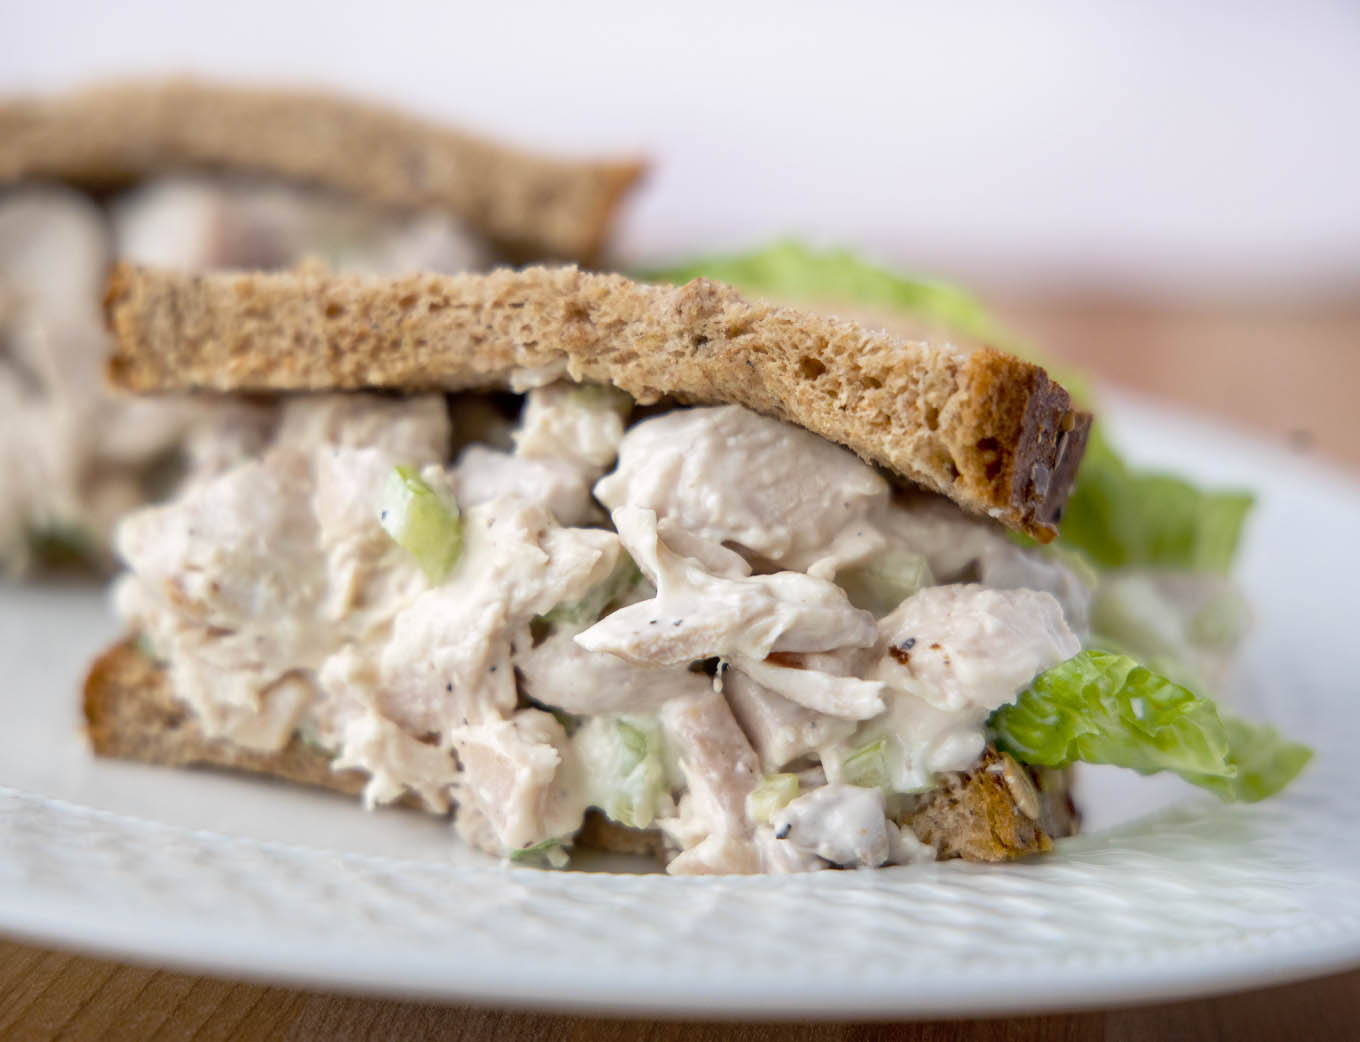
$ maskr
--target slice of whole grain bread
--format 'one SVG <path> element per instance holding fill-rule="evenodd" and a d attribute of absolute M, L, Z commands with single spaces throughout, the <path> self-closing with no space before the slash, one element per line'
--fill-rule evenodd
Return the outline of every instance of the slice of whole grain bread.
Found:
<path fill-rule="evenodd" d="M 971 770 L 943 774 L 938 788 L 919 797 L 912 808 L 898 823 L 910 826 L 920 840 L 935 848 L 938 857 L 990 862 L 1001 861 L 1050 850 L 1054 839 L 1076 834 L 1079 818 L 1069 795 L 1069 778 L 1065 771 L 1046 771 L 1022 765 L 991 747 Z"/>
<path fill-rule="evenodd" d="M 109 276 L 105 310 L 117 342 L 109 366 L 110 381 L 124 389 L 151 393 L 195 389 L 253 392 L 381 388 L 404 391 L 504 387 L 517 370 L 558 371 L 575 380 L 615 384 L 645 404 L 666 397 L 686 402 L 731 402 L 791 422 L 850 448 L 866 460 L 1044 541 L 1052 538 L 1085 444 L 1090 419 L 1040 367 L 991 349 L 907 340 L 835 319 L 744 298 L 731 288 L 702 278 L 680 287 L 641 284 L 620 276 L 546 267 L 452 276 L 417 275 L 378 279 L 336 275 L 312 266 L 280 273 L 190 275 L 122 265 Z"/>
<path fill-rule="evenodd" d="M 618 202 L 643 173 L 643 163 L 559 159 L 530 153 L 377 106 L 318 91 L 237 87 L 187 79 L 103 84 L 67 94 L 0 101 L 0 183 L 27 178 L 57 179 L 92 187 L 114 186 L 176 169 L 201 168 L 275 175 L 344 192 L 377 204 L 405 209 L 428 206 L 453 212 L 511 259 L 558 258 L 589 262 L 598 256 Z"/>
<path fill-rule="evenodd" d="M 87 734 L 96 755 L 168 766 L 212 766 L 267 774 L 287 781 L 357 795 L 363 790 L 368 777 L 359 770 L 332 771 L 330 753 L 295 736 L 283 750 L 271 753 L 248 750 L 224 740 L 206 738 L 191 708 L 174 696 L 167 673 L 128 640 L 110 647 L 92 665 L 84 685 L 83 706 Z"/>
<path fill-rule="evenodd" d="M 295 737 L 278 753 L 255 752 L 204 735 L 191 710 L 173 695 L 168 674 L 129 640 L 110 647 L 92 666 L 83 691 L 86 731 L 96 755 L 167 766 L 198 766 L 248 772 L 356 796 L 363 788 L 367 777 L 359 770 L 333 771 L 329 752 Z M 1034 788 L 1026 795 L 1023 782 L 1000 771 L 1001 756 L 990 749 L 976 769 L 945 776 L 941 790 L 922 796 L 900 822 L 911 825 L 921 839 L 936 848 L 939 857 L 983 861 L 1008 860 L 1051 849 L 1051 839 L 1075 833 L 1076 825 L 1063 772 L 1040 773 L 1015 765 Z M 664 861 L 664 837 L 655 829 L 630 829 L 591 811 L 576 838 L 577 847 L 643 856 Z M 424 806 L 413 797 L 399 802 L 415 810 Z"/>

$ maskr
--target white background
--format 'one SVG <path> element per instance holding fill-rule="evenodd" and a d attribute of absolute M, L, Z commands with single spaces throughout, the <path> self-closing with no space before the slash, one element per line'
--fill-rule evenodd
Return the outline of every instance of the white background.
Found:
<path fill-rule="evenodd" d="M 1360 287 L 1360 3 L 1338 0 L 1275 3 L 942 4 L 642 2 L 461 4 L 398 0 L 372 4 L 236 0 L 202 4 L 123 0 L 0 0 L 0 90 L 50 88 L 109 74 L 183 71 L 335 86 L 555 149 L 641 151 L 655 158 L 656 171 L 626 217 L 618 247 L 631 260 L 753 243 L 783 232 L 857 246 L 912 267 L 991 282 L 1096 284 L 1183 289 L 1341 289 Z"/>

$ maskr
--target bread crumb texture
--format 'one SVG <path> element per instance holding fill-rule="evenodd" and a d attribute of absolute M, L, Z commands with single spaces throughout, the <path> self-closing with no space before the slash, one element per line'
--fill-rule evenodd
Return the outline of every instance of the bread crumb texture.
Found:
<path fill-rule="evenodd" d="M 108 373 L 115 386 L 138 392 L 207 390 L 257 393 L 332 389 L 455 390 L 506 386 L 512 374 L 527 369 L 618 386 L 642 402 L 735 403 L 800 426 L 847 447 L 898 477 L 948 496 L 961 506 L 1047 541 L 1053 537 L 1091 422 L 1042 368 L 999 351 L 904 339 L 849 322 L 744 298 L 730 287 L 700 278 L 680 287 L 642 284 L 618 275 L 587 273 L 567 265 L 449 276 L 424 274 L 382 279 L 337 275 L 313 266 L 290 272 L 194 275 L 123 265 L 112 271 L 106 296 L 107 318 L 117 338 Z"/>

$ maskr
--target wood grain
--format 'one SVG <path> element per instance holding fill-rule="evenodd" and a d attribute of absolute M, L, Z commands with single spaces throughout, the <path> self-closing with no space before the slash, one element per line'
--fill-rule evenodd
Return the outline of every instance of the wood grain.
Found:
<path fill-rule="evenodd" d="M 230 1039 L 355 1040 L 367 1038 L 465 1040 L 597 1039 L 624 1042 L 763 1042 L 774 1039 L 813 1042 L 1160 1042 L 1179 1039 L 1296 1040 L 1360 1038 L 1360 970 L 1294 985 L 1181 1003 L 1065 1015 L 904 1024 L 716 1024 L 588 1018 L 353 997 L 218 980 L 108 961 L 0 940 L 0 1039 L 26 1042 L 71 1039 L 87 1042 L 225 1042 Z M 1172 304 L 1105 297 L 1002 300 L 1001 316 L 1060 359 L 1078 363 L 1100 378 L 1210 413 L 1311 454 L 1360 470 L 1360 429 L 1353 418 L 1360 387 L 1360 292 L 1325 302 L 1204 302 Z"/>
<path fill-rule="evenodd" d="M 1158 1042 L 1181 1039 L 1219 1039 L 1243 1042 L 1355 1038 L 1360 1019 L 1360 971 L 1294 985 L 1189 1002 L 1080 1014 L 903 1024 L 712 1023 L 580 1017 L 351 997 L 221 981 L 154 970 L 0 941 L 0 1038 L 20 1042 L 78 1039 L 84 1042 L 224 1042 L 231 1039 L 325 1040 L 335 1042 L 375 1039 L 523 1042 L 542 1039 L 611 1042 L 979 1042 Z"/>
<path fill-rule="evenodd" d="M 1360 390 L 1360 289 L 1320 300 L 1211 300 L 1171 302 L 1105 295 L 1074 298 L 997 298 L 996 309 L 1001 318 L 1049 354 L 1122 387 L 1161 397 L 1284 443 L 1302 453 L 1314 453 L 1360 469 L 1360 433 L 1356 429 L 1355 411 Z"/>

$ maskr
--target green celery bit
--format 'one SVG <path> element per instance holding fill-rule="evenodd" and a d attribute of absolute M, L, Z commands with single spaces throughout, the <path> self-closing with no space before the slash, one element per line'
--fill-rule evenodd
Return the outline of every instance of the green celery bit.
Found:
<path fill-rule="evenodd" d="M 379 498 L 379 521 L 391 538 L 413 556 L 432 584 L 440 583 L 447 577 L 462 550 L 463 534 L 456 505 L 445 501 L 411 466 L 397 466 L 389 476 Z"/>
<path fill-rule="evenodd" d="M 620 551 L 619 559 L 610 575 L 587 592 L 580 600 L 559 604 L 539 618 L 543 621 L 553 625 L 589 625 L 597 621 L 609 605 L 631 590 L 641 577 L 641 573 L 634 561 L 626 552 Z"/>
<path fill-rule="evenodd" d="M 623 747 L 628 755 L 621 761 L 622 772 L 626 774 L 632 772 L 648 756 L 648 740 L 645 733 L 622 718 L 618 718 L 615 722 Z"/>
<path fill-rule="evenodd" d="M 889 791 L 892 785 L 891 772 L 888 760 L 887 738 L 881 738 L 853 752 L 842 764 L 842 774 L 848 784 L 868 788 L 879 788 Z"/>
<path fill-rule="evenodd" d="M 746 798 L 746 814 L 751 823 L 768 823 L 776 811 L 786 805 L 798 796 L 800 787 L 797 775 L 790 773 L 778 773 L 765 777 Z"/>
<path fill-rule="evenodd" d="M 587 718 L 573 738 L 585 770 L 587 803 L 603 811 L 610 818 L 630 827 L 643 828 L 650 825 L 669 790 L 662 734 L 655 718 L 638 715 L 623 716 L 594 716 Z"/>
<path fill-rule="evenodd" d="M 933 584 L 933 579 L 925 556 L 908 551 L 893 549 L 884 553 L 864 564 L 842 570 L 836 574 L 836 582 L 845 592 L 854 606 L 880 617 L 889 614 L 903 602 L 924 587 Z"/>
<path fill-rule="evenodd" d="M 546 861 L 551 865 L 552 859 L 551 854 L 561 846 L 561 838 L 553 837 L 533 845 L 512 851 L 509 855 L 509 860 L 516 863 L 535 863 Z"/>
<path fill-rule="evenodd" d="M 1258 801 L 1283 789 L 1311 759 L 1312 751 L 1279 735 L 1274 729 L 1232 719 L 1221 719 L 1213 702 L 1147 669 L 1127 656 L 1089 649 L 1039 675 L 1014 704 L 999 708 L 988 721 L 999 745 L 1024 763 L 1058 767 L 1078 761 L 1118 765 L 1148 773 L 1169 770 L 1229 801 Z"/>

